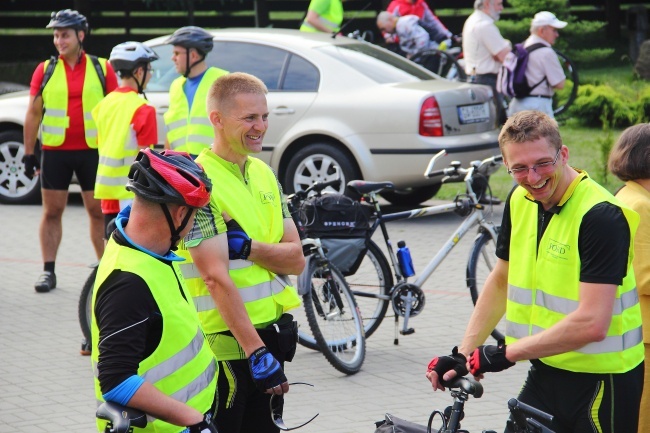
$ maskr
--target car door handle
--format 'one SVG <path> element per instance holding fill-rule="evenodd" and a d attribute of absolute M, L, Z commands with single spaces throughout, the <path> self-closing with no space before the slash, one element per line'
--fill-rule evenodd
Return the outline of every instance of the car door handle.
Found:
<path fill-rule="evenodd" d="M 295 109 L 290 108 L 286 107 L 279 107 L 274 109 L 273 108 L 272 113 L 275 114 L 280 115 L 295 114 Z"/>

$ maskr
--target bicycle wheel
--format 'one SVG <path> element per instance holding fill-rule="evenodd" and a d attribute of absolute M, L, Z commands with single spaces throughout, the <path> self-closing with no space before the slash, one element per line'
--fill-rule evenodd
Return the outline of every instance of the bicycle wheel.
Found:
<path fill-rule="evenodd" d="M 389 263 L 379 246 L 370 240 L 367 244 L 367 251 L 354 275 L 346 275 L 346 280 L 360 309 L 363 320 L 366 339 L 370 337 L 377 329 L 385 316 L 390 303 L 390 292 L 393 286 L 393 277 Z"/>
<path fill-rule="evenodd" d="M 310 271 L 312 285 L 310 294 L 305 295 L 304 307 L 310 328 L 323 354 L 332 366 L 341 372 L 350 375 L 358 372 L 365 358 L 365 338 L 360 314 L 354 298 L 341 272 L 331 264 L 327 267 L 315 260 L 311 262 Z"/>
<path fill-rule="evenodd" d="M 467 77 L 464 70 L 459 64 L 455 58 L 445 51 L 435 50 L 426 50 L 414 56 L 412 60 L 434 73 L 442 77 L 452 81 L 467 81 Z"/>
<path fill-rule="evenodd" d="M 80 325 L 85 341 L 85 345 L 90 351 L 91 343 L 91 331 L 92 309 L 92 294 L 97 272 L 97 266 L 95 266 L 83 286 L 80 296 L 78 306 L 78 316 Z"/>
<path fill-rule="evenodd" d="M 475 241 L 474 245 L 471 251 L 466 272 L 467 283 L 471 296 L 473 304 L 476 305 L 480 292 L 487 277 L 494 267 L 497 259 L 496 254 L 496 239 L 493 239 L 488 232 L 483 232 Z M 491 336 L 497 340 L 503 339 L 505 328 L 504 324 L 505 320 L 503 318 L 497 327 L 492 331 Z"/>
<path fill-rule="evenodd" d="M 556 91 L 553 97 L 553 112 L 556 117 L 563 113 L 565 113 L 575 100 L 576 99 L 579 85 L 579 79 L 577 70 L 571 61 L 566 55 L 559 51 L 555 50 L 566 77 L 565 86 L 563 89 Z"/>

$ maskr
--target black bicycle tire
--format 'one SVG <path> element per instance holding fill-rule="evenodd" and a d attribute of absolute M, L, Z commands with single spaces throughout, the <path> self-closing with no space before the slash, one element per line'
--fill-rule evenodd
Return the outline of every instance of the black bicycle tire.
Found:
<path fill-rule="evenodd" d="M 378 295 L 384 296 L 385 299 L 377 298 L 377 305 L 374 310 L 366 308 L 363 304 L 363 299 L 374 299 L 361 296 L 362 291 L 355 289 L 353 284 L 351 284 L 352 276 L 347 276 L 347 281 L 351 288 L 357 302 L 360 308 L 364 324 L 365 337 L 367 339 L 377 330 L 384 318 L 391 302 L 390 297 L 391 290 L 394 284 L 393 275 L 388 260 L 378 245 L 374 241 L 370 240 L 366 244 L 367 248 L 366 255 L 363 260 L 370 260 L 376 271 L 379 283 L 384 282 L 380 286 Z M 374 257 L 375 261 L 371 258 Z"/>
<path fill-rule="evenodd" d="M 497 242 L 493 240 L 489 232 L 483 232 L 477 237 L 471 250 L 466 272 L 466 280 L 471 296 L 474 307 L 478 300 L 480 288 L 477 283 L 477 270 L 480 258 L 483 257 L 483 250 L 488 242 L 491 241 Z M 494 329 L 491 333 L 492 337 L 497 341 L 504 338 L 504 334 L 497 329 Z"/>
<path fill-rule="evenodd" d="M 92 306 L 92 292 L 97 272 L 97 266 L 95 266 L 85 282 L 80 295 L 78 306 L 78 316 L 80 325 L 83 335 L 86 340 L 86 346 L 91 348 L 91 326 L 92 314 L 91 310 Z"/>
<path fill-rule="evenodd" d="M 456 81 L 467 82 L 467 76 L 464 70 L 459 63 L 453 56 L 446 52 L 441 50 L 435 49 L 429 49 L 421 52 L 415 55 L 412 60 L 417 63 L 434 73 L 452 81 Z M 438 71 L 434 71 L 428 68 L 421 63 L 423 58 L 430 55 L 444 57 L 446 62 L 448 62 L 454 66 L 457 72 L 457 76 L 450 78 L 448 77 L 448 73 L 442 74 L 439 68 Z"/>
<path fill-rule="evenodd" d="M 565 54 L 558 50 L 554 49 L 558 57 L 564 60 L 570 66 L 571 74 L 571 78 L 573 85 L 571 92 L 567 101 L 562 106 L 553 109 L 556 117 L 566 112 L 573 103 L 577 97 L 578 90 L 579 86 L 579 76 L 574 64 Z"/>
<path fill-rule="evenodd" d="M 337 285 L 340 294 L 345 297 L 345 303 L 348 307 L 355 323 L 356 335 L 351 338 L 353 339 L 349 341 L 347 336 L 343 342 L 337 341 L 327 341 L 322 332 L 314 305 L 318 300 L 318 296 L 312 287 L 311 294 L 303 296 L 307 299 L 304 305 L 306 316 L 313 335 L 318 343 L 321 351 L 331 365 L 337 370 L 347 375 L 351 375 L 356 373 L 360 370 L 365 358 L 365 338 L 360 314 L 353 295 L 349 288 L 342 273 L 333 265 L 329 263 L 329 269 Z M 356 353 L 352 360 L 348 362 L 340 358 L 337 354 L 342 346 L 350 344 L 356 347 Z M 315 260 L 310 262 L 309 276 L 313 275 L 317 273 L 320 266 Z"/>

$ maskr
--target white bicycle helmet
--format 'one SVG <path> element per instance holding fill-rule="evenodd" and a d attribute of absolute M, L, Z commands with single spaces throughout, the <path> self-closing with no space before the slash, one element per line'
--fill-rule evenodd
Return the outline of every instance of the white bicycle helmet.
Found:
<path fill-rule="evenodd" d="M 149 47 L 139 42 L 131 41 L 119 44 L 112 49 L 109 60 L 115 70 L 132 71 L 137 67 L 143 63 L 150 63 L 159 59 L 159 56 Z"/>

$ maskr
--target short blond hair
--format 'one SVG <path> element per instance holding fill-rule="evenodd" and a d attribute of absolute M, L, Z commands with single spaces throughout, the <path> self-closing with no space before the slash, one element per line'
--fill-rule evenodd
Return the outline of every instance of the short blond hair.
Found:
<path fill-rule="evenodd" d="M 258 78 L 250 74 L 240 72 L 236 72 L 221 76 L 212 84 L 208 92 L 207 101 L 207 106 L 208 112 L 215 111 L 222 111 L 228 108 L 235 97 L 240 94 L 251 94 L 266 95 L 268 92 L 266 85 Z"/>
<path fill-rule="evenodd" d="M 557 150 L 561 148 L 562 142 L 557 122 L 552 118 L 542 112 L 533 110 L 520 111 L 509 118 L 502 128 L 498 138 L 499 145 L 502 152 L 505 145 L 512 143 L 521 143 L 535 141 L 541 138 L 546 138 L 548 142 L 553 148 Z"/>

